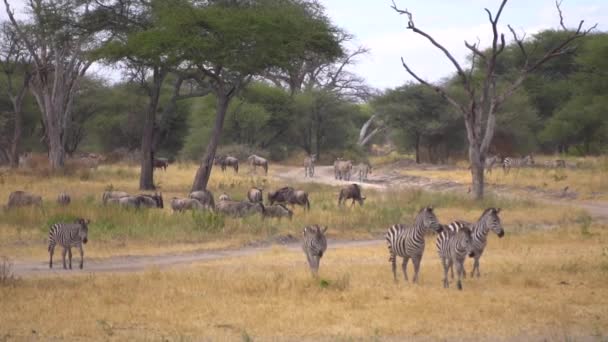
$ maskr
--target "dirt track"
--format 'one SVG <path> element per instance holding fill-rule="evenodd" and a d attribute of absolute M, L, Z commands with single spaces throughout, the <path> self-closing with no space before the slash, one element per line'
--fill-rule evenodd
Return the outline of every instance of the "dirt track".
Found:
<path fill-rule="evenodd" d="M 60 268 L 48 269 L 48 261 L 32 262 L 15 261 L 13 267 L 14 273 L 18 276 L 79 275 L 103 272 L 133 272 L 142 271 L 150 267 L 167 268 L 173 268 L 190 265 L 199 262 L 252 255 L 270 250 L 270 243 L 266 243 L 264 247 L 249 247 L 233 250 L 203 251 L 181 254 L 169 254 L 149 256 L 124 256 L 101 259 L 85 259 L 85 268 L 82 272 L 76 268 L 71 272 L 67 272 L 62 269 L 60 259 L 56 259 L 55 266 Z M 375 170 L 363 187 L 384 190 L 397 187 L 410 188 L 420 188 L 432 191 L 447 191 L 466 192 L 468 186 L 450 181 L 436 180 L 421 177 L 400 175 L 395 169 L 381 169 Z M 333 185 L 340 185 L 347 184 L 347 182 L 334 179 L 333 166 L 318 166 L 314 178 L 303 178 L 303 169 L 291 167 L 277 167 L 276 177 L 290 184 L 294 182 L 312 182 Z M 563 205 L 573 205 L 587 210 L 594 219 L 608 220 L 608 202 L 594 202 L 566 201 L 547 198 L 537 198 L 550 204 Z M 362 246 L 379 245 L 383 244 L 383 240 L 368 240 L 366 241 L 334 241 L 329 243 L 330 248 L 344 248 Z M 290 241 L 282 244 L 288 249 L 296 252 L 300 248 L 298 242 Z M 77 252 L 73 260 L 76 267 L 79 262 L 79 257 Z"/>

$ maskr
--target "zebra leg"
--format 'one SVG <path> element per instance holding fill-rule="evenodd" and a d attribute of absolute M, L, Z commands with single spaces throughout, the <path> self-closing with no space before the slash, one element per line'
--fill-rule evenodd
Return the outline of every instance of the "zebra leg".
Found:
<path fill-rule="evenodd" d="M 313 256 L 314 269 L 313 273 L 316 278 L 318 275 L 318 271 L 320 263 L 320 257 L 318 256 Z"/>
<path fill-rule="evenodd" d="M 396 255 L 391 255 L 391 261 L 392 271 L 394 278 L 394 282 L 397 283 L 396 268 Z"/>
<path fill-rule="evenodd" d="M 81 259 L 80 264 L 80 269 L 83 269 L 84 254 L 82 245 L 78 246 L 80 247 L 80 255 Z"/>
<path fill-rule="evenodd" d="M 449 266 L 447 260 L 444 258 L 442 258 L 442 263 L 444 271 L 444 277 L 443 282 L 444 288 L 448 288 L 449 287 L 448 276 L 447 278 L 448 272 L 448 270 Z M 452 276 L 453 278 L 453 274 L 452 272 Z"/>
<path fill-rule="evenodd" d="M 66 262 L 66 258 L 67 248 L 64 247 L 62 253 L 63 268 L 66 269 L 67 269 Z"/>
<path fill-rule="evenodd" d="M 464 274 L 463 262 L 457 260 L 457 268 L 458 266 L 457 272 L 458 276 L 457 287 L 459 290 L 462 290 L 462 284 L 461 279 L 463 272 Z"/>
<path fill-rule="evenodd" d="M 404 276 L 405 282 L 408 282 L 407 269 L 407 265 L 409 261 L 409 256 L 408 258 L 407 256 L 403 258 L 402 268 Z"/>
<path fill-rule="evenodd" d="M 414 270 L 415 272 L 413 280 L 414 283 L 417 283 L 418 279 L 419 270 L 420 268 L 421 256 L 420 256 L 412 258 L 412 259 L 414 266 Z"/>
<path fill-rule="evenodd" d="M 476 275 L 478 279 L 480 277 L 479 262 L 479 258 L 480 257 L 476 258 L 475 259 L 474 269 L 476 270 Z"/>
<path fill-rule="evenodd" d="M 72 269 L 72 254 L 71 247 L 68 247 L 68 251 L 69 265 L 69 269 Z"/>
<path fill-rule="evenodd" d="M 454 277 L 453 265 L 451 265 L 449 266 L 451 274 L 451 278 L 453 281 Z"/>
<path fill-rule="evenodd" d="M 55 246 L 56 245 L 52 245 L 50 246 L 49 247 L 49 255 L 50 253 L 49 268 L 53 269 L 52 268 L 53 264 L 53 257 Z"/>

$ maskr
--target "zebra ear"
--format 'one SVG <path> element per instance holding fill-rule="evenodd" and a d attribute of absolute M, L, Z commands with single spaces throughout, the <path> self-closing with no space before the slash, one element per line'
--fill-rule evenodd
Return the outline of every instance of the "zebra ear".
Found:
<path fill-rule="evenodd" d="M 324 226 L 322 230 L 322 233 L 325 234 L 326 230 L 327 232 L 328 226 Z"/>
<path fill-rule="evenodd" d="M 433 207 L 434 206 L 430 205 L 427 207 L 427 211 L 432 212 L 433 211 Z"/>
<path fill-rule="evenodd" d="M 501 209 L 502 208 L 495 208 L 494 211 L 496 214 L 500 213 Z"/>

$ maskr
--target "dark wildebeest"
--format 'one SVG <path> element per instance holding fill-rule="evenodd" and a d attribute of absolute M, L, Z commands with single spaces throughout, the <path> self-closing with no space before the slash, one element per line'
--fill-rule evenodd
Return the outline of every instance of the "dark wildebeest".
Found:
<path fill-rule="evenodd" d="M 366 197 L 361 195 L 361 189 L 359 185 L 354 183 L 340 190 L 339 197 L 338 205 L 341 206 L 347 199 L 352 199 L 351 208 L 355 204 L 355 200 L 362 206 Z"/>
<path fill-rule="evenodd" d="M 148 208 L 164 208 L 164 204 L 163 200 L 162 193 L 156 193 L 152 195 L 148 194 L 142 194 L 138 196 L 142 197 L 141 202 L 141 206 Z"/>
<path fill-rule="evenodd" d="M 237 158 L 230 156 L 226 156 L 224 157 L 223 157 L 220 163 L 221 169 L 223 171 L 225 171 L 228 166 L 233 168 L 236 174 L 237 172 L 238 174 L 239 166 L 239 162 Z"/>
<path fill-rule="evenodd" d="M 173 197 L 171 200 L 171 207 L 174 213 L 175 212 L 182 212 L 186 210 L 203 210 L 204 206 L 196 199 L 192 198 L 179 198 Z"/>
<path fill-rule="evenodd" d="M 246 201 L 237 201 L 226 200 L 218 202 L 216 206 L 217 211 L 226 215 L 236 217 L 242 217 L 249 216 L 254 214 L 259 213 L 263 216 L 265 211 L 265 206 L 261 203 L 253 203 Z"/>
<path fill-rule="evenodd" d="M 42 207 L 42 200 L 41 196 L 36 195 L 23 191 L 13 191 L 9 196 L 7 205 L 7 209 L 19 207 L 30 206 L 35 206 Z"/>
<path fill-rule="evenodd" d="M 70 204 L 71 202 L 71 197 L 66 192 L 62 192 L 58 195 L 57 200 L 57 202 L 59 205 L 66 206 Z"/>
<path fill-rule="evenodd" d="M 267 159 L 261 157 L 254 154 L 248 157 L 248 161 L 250 166 L 254 173 L 256 170 L 257 166 L 260 166 L 264 168 L 266 176 L 268 172 L 268 163 Z"/>
<path fill-rule="evenodd" d="M 257 188 L 258 187 L 253 187 L 248 191 L 247 196 L 248 200 L 253 203 L 262 203 L 263 201 L 263 189 Z"/>
<path fill-rule="evenodd" d="M 315 168 L 316 154 L 312 154 L 304 159 L 304 165 L 305 177 L 313 177 L 314 175 Z"/>
<path fill-rule="evenodd" d="M 203 191 L 195 191 L 191 193 L 190 192 L 189 198 L 192 198 L 198 200 L 203 206 L 205 208 L 213 210 L 215 208 L 215 204 L 214 200 L 213 195 L 210 191 L 206 190 L 201 190 Z"/>
<path fill-rule="evenodd" d="M 285 205 L 281 204 L 273 204 L 275 205 L 265 206 L 265 208 L 264 217 L 268 217 L 277 218 L 287 217 L 291 220 L 293 215 L 293 211 L 286 207 Z"/>
<path fill-rule="evenodd" d="M 102 196 L 102 202 L 103 204 L 107 204 L 110 199 L 117 199 L 130 196 L 127 192 L 119 191 L 104 191 L 103 195 Z"/>
<path fill-rule="evenodd" d="M 299 190 L 296 191 L 293 187 L 284 187 L 277 190 L 268 193 L 268 200 L 270 204 L 278 203 L 289 204 L 293 206 L 298 205 L 302 206 L 306 209 L 310 210 L 310 205 L 308 195 L 305 191 Z"/>
<path fill-rule="evenodd" d="M 169 164 L 169 163 L 168 159 L 164 158 L 154 158 L 153 162 L 153 166 L 156 170 L 156 168 L 162 168 L 165 172 L 167 168 Z"/>

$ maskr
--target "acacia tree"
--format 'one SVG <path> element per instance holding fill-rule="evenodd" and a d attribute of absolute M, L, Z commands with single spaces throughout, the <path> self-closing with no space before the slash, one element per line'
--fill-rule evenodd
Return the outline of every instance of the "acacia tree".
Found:
<path fill-rule="evenodd" d="M 29 17 L 27 28 L 16 20 L 7 0 L 4 0 L 6 11 L 17 36 L 27 50 L 32 60 L 32 76 L 28 86 L 34 96 L 42 114 L 42 118 L 49 150 L 49 162 L 52 170 L 63 169 L 65 153 L 64 134 L 69 124 L 73 102 L 79 82 L 93 62 L 87 55 L 91 48 L 100 41 L 98 36 L 100 30 L 96 22 L 90 20 L 88 3 L 81 1 L 57 0 L 58 1 L 28 0 L 27 5 Z"/>
<path fill-rule="evenodd" d="M 178 0 L 165 3 L 163 23 L 163 32 L 177 37 L 172 46 L 184 60 L 188 62 L 204 75 L 216 99 L 216 114 L 210 139 L 193 183 L 192 190 L 201 190 L 207 187 L 217 147 L 219 143 L 227 110 L 231 101 L 250 81 L 255 76 L 261 75 L 273 67 L 285 67 L 298 57 L 313 51 L 324 51 L 338 48 L 327 22 L 310 16 L 300 1 L 264 0 L 243 2 L 235 1 L 217 1 L 201 4 Z"/>
<path fill-rule="evenodd" d="M 6 93 L 11 103 L 13 111 L 12 119 L 13 123 L 13 133 L 10 144 L 8 155 L 11 168 L 16 168 L 18 165 L 18 158 L 22 133 L 23 119 L 23 106 L 29 83 L 31 76 L 29 65 L 31 61 L 30 57 L 26 50 L 19 40 L 15 31 L 10 24 L 5 22 L 0 29 L 0 64 L 2 71 L 5 76 L 5 83 Z"/>
<path fill-rule="evenodd" d="M 480 50 L 479 43 L 471 44 L 465 41 L 465 45 L 472 53 L 472 60 L 470 69 L 466 71 L 447 49 L 430 35 L 415 25 L 412 13 L 407 10 L 399 9 L 393 1 L 392 7 L 397 13 L 408 16 L 407 29 L 425 38 L 445 55 L 456 69 L 460 84 L 466 93 L 465 100 L 459 101 L 451 95 L 443 87 L 429 83 L 413 71 L 402 57 L 402 65 L 409 74 L 420 83 L 432 88 L 463 114 L 469 146 L 468 151 L 471 168 L 473 193 L 476 199 L 482 199 L 484 192 L 484 170 L 485 158 L 493 138 L 496 127 L 496 114 L 500 107 L 522 84 L 526 78 L 540 66 L 549 60 L 566 54 L 572 51 L 571 42 L 586 35 L 595 28 L 597 24 L 587 29 L 582 28 L 585 21 L 581 20 L 576 30 L 569 31 L 564 23 L 559 1 L 555 3 L 559 14 L 561 28 L 569 33 L 566 37 L 554 46 L 546 50 L 542 56 L 535 60 L 531 60 L 524 44 L 524 36 L 519 36 L 512 27 L 508 27 L 523 57 L 523 63 L 514 79 L 506 79 L 496 72 L 497 59 L 505 49 L 505 34 L 499 34 L 497 25 L 507 0 L 503 0 L 495 14 L 486 8 L 493 34 L 492 45 L 487 51 Z M 476 59 L 480 60 L 481 78 L 479 82 L 474 78 L 473 73 L 476 63 Z"/>

